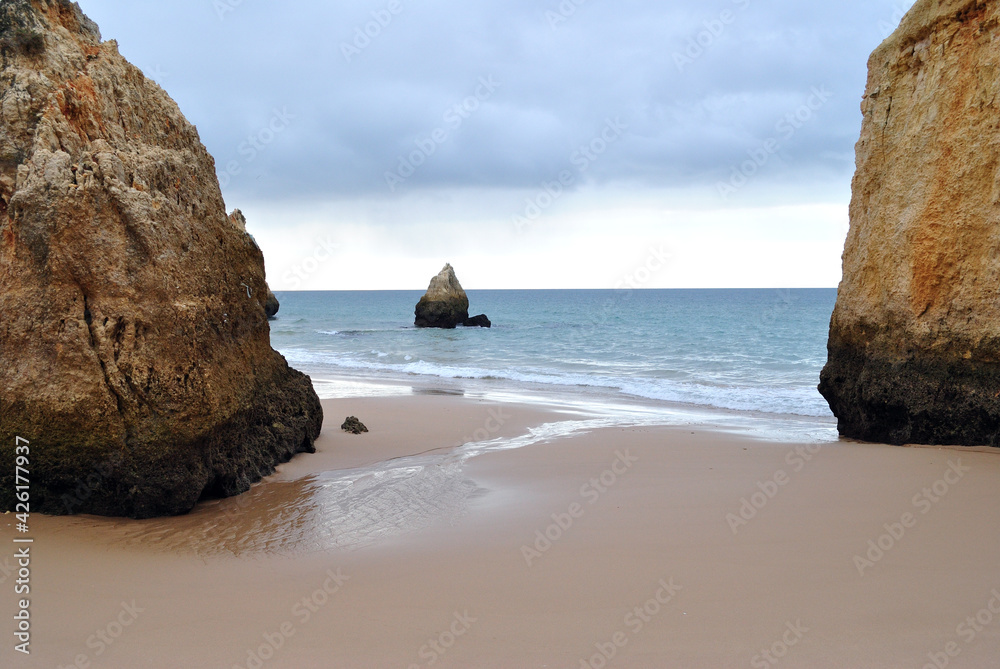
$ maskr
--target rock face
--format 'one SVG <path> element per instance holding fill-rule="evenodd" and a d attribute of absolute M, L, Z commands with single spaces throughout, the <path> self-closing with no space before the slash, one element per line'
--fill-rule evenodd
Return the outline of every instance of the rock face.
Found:
<path fill-rule="evenodd" d="M 269 320 L 274 319 L 280 308 L 280 304 L 274 294 L 265 282 L 266 292 L 261 303 Z M 252 235 L 247 231 L 247 222 L 245 216 L 240 209 L 235 209 L 229 216 L 230 222 L 244 232 L 251 241 L 257 246 L 256 242 Z"/>
<path fill-rule="evenodd" d="M 489 318 L 485 314 L 481 314 L 467 319 L 462 323 L 465 327 L 476 327 L 491 328 L 492 324 Z"/>
<path fill-rule="evenodd" d="M 351 416 L 346 418 L 345 422 L 342 424 L 341 429 L 346 432 L 357 435 L 368 432 L 368 429 L 357 417 Z"/>
<path fill-rule="evenodd" d="M 272 291 L 268 287 L 264 307 L 266 316 L 270 319 L 274 319 L 276 316 L 280 308 L 280 303 Z"/>
<path fill-rule="evenodd" d="M 898 28 L 870 57 L 867 89 L 862 105 L 864 117 L 850 212 L 851 224 L 843 259 L 844 274 L 830 328 L 829 356 L 819 387 L 837 417 L 842 435 L 879 442 L 1000 446 L 1000 105 L 1000 1 L 918 0 Z"/>
<path fill-rule="evenodd" d="M 426 293 L 417 304 L 415 312 L 415 326 L 423 328 L 436 328 L 453 329 L 459 325 L 474 327 L 491 327 L 491 321 L 484 315 L 469 318 L 469 301 L 467 295 L 459 282 L 451 265 L 447 264 L 432 280 Z"/>
<path fill-rule="evenodd" d="M 184 513 L 201 498 L 238 494 L 298 452 L 311 451 L 322 422 L 322 410 L 308 378 L 294 370 L 270 347 L 263 257 L 253 240 L 227 217 L 214 166 L 197 133 L 163 90 L 120 56 L 115 42 L 102 42 L 97 27 L 67 0 L 3 0 L 0 4 L 0 308 L 0 509 L 14 509 L 13 463 L 16 437 L 30 441 L 31 511 L 53 513 L 86 513 L 140 517 Z"/>

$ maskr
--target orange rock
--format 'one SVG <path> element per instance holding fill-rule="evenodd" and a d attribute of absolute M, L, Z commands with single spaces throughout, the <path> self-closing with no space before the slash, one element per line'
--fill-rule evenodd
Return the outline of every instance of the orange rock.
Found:
<path fill-rule="evenodd" d="M 32 510 L 53 513 L 80 512 L 141 517 L 187 512 L 201 497 L 236 495 L 300 451 L 311 451 L 322 422 L 322 410 L 308 378 L 292 369 L 271 347 L 263 302 L 267 292 L 262 254 L 251 238 L 228 219 L 212 160 L 195 130 L 164 91 L 121 57 L 114 42 L 101 42 L 98 28 L 67 0 L 4 0 L 0 7 L 0 49 L 4 50 L 0 95 L 0 190 L 6 205 L 0 209 L 0 352 L 0 509 L 13 508 L 13 450 L 17 435 L 32 442 Z"/>
<path fill-rule="evenodd" d="M 1000 3 L 996 0 L 919 0 L 904 18 L 899 28 L 870 56 L 867 88 L 861 107 L 864 117 L 850 211 L 851 225 L 844 252 L 844 274 L 831 324 L 828 363 L 822 374 L 820 388 L 838 418 L 841 434 L 870 441 L 1000 445 L 1000 298 L 1000 116 Z"/>

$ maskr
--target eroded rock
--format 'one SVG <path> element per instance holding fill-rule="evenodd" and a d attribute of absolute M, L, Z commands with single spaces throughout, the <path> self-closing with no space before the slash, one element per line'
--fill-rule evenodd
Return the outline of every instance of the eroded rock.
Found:
<path fill-rule="evenodd" d="M 452 329 L 460 325 L 469 326 L 492 327 L 489 319 L 484 315 L 477 316 L 471 320 L 469 316 L 469 302 L 468 297 L 458 280 L 453 268 L 450 264 L 446 264 L 439 274 L 432 278 L 427 291 L 417 304 L 415 311 L 415 327 Z"/>
<path fill-rule="evenodd" d="M 274 319 L 279 311 L 280 304 L 274 293 L 268 287 L 264 307 L 266 316 L 270 319 Z"/>
<path fill-rule="evenodd" d="M 368 432 L 368 429 L 357 417 L 351 416 L 346 418 L 345 422 L 342 424 L 341 429 L 346 432 L 357 435 Z"/>
<path fill-rule="evenodd" d="M 861 107 L 864 117 L 850 211 L 851 225 L 844 253 L 844 274 L 830 328 L 829 357 L 819 387 L 837 417 L 844 436 L 879 442 L 975 445 L 1000 445 L 1000 272 L 1000 60 L 1000 1 L 918 0 L 898 28 L 870 57 L 867 90 Z"/>
<path fill-rule="evenodd" d="M 262 254 L 251 238 L 228 219 L 212 160 L 192 126 L 165 92 L 120 56 L 115 42 L 101 42 L 98 28 L 67 0 L 2 0 L 0 12 L 0 352 L 0 508 L 13 509 L 13 456 L 16 436 L 31 442 L 31 510 L 50 513 L 78 512 L 139 517 L 184 513 L 203 497 L 236 495 L 297 453 L 312 450 L 322 422 L 322 409 L 308 378 L 292 369 L 270 346 L 268 321 L 262 304 L 267 293 Z"/>
<path fill-rule="evenodd" d="M 491 328 L 492 324 L 489 318 L 484 313 L 467 319 L 463 323 L 464 326 L 469 327 L 476 327 Z"/>

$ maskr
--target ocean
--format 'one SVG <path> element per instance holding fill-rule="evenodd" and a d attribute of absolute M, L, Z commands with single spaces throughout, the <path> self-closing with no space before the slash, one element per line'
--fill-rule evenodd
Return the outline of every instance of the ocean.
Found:
<path fill-rule="evenodd" d="M 295 367 L 311 374 L 322 397 L 337 396 L 336 386 L 323 386 L 327 378 L 449 385 L 461 380 L 499 390 L 526 388 L 551 390 L 568 389 L 593 395 L 744 412 L 831 418 L 830 410 L 816 388 L 826 356 L 827 329 L 836 298 L 836 289 L 746 290 L 533 290 L 469 291 L 471 315 L 486 313 L 493 321 L 493 329 L 430 330 L 413 328 L 413 310 L 423 291 L 345 292 L 278 292 L 281 310 L 271 325 L 272 344 Z"/>

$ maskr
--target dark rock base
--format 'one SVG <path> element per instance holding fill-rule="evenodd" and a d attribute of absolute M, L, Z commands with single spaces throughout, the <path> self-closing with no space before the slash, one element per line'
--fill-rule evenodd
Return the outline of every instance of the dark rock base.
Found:
<path fill-rule="evenodd" d="M 481 314 L 467 319 L 463 322 L 463 326 L 468 327 L 474 327 L 491 328 L 492 324 L 489 318 L 485 314 Z"/>
<path fill-rule="evenodd" d="M 491 328 L 492 324 L 490 320 L 484 313 L 470 318 L 467 309 L 453 303 L 422 299 L 418 304 L 415 313 L 415 327 L 423 328 L 454 329 L 459 326 Z"/>
<path fill-rule="evenodd" d="M 269 320 L 274 320 L 280 308 L 280 304 L 273 292 L 269 289 L 268 289 L 264 306 L 266 315 Z"/>
<path fill-rule="evenodd" d="M 429 300 L 425 297 L 419 301 L 415 310 L 415 327 L 422 328 L 454 329 L 469 318 L 467 306 L 454 302 Z"/>
<path fill-rule="evenodd" d="M 323 412 L 308 377 L 285 366 L 279 379 L 251 399 L 252 403 L 194 443 L 176 445 L 167 435 L 138 444 L 109 443 L 100 436 L 53 425 L 24 430 L 13 428 L 9 405 L 0 407 L 0 441 L 0 510 L 15 510 L 14 467 L 15 437 L 30 439 L 30 511 L 58 515 L 79 513 L 137 518 L 177 515 L 189 512 L 199 500 L 239 495 L 298 453 L 316 451 L 313 444 L 322 427 Z"/>
<path fill-rule="evenodd" d="M 1000 364 L 962 360 L 890 360 L 873 358 L 850 347 L 830 343 L 828 362 L 821 374 L 820 393 L 825 397 L 838 420 L 838 429 L 842 436 L 859 440 L 900 445 L 909 443 L 935 445 L 1000 446 Z"/>

